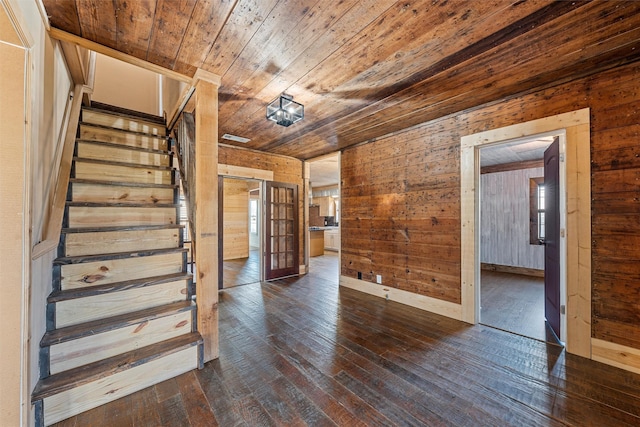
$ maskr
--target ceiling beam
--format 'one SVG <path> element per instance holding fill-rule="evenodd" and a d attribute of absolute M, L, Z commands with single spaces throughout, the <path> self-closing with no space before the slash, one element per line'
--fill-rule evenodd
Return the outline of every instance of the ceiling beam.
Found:
<path fill-rule="evenodd" d="M 149 62 L 141 59 L 94 42 L 64 31 L 52 27 L 49 31 L 49 35 L 54 39 L 71 43 L 110 57 L 167 77 L 186 83 L 191 84 L 193 80 L 192 76 L 185 75 Z"/>

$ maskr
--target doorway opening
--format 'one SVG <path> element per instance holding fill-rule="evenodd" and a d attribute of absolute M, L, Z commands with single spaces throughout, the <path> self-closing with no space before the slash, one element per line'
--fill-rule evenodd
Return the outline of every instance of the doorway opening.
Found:
<path fill-rule="evenodd" d="M 566 283 L 560 271 L 566 271 L 566 251 L 564 247 L 564 235 L 560 238 L 561 231 L 566 227 L 565 175 L 564 163 L 560 161 L 564 155 L 564 134 L 554 132 L 479 147 L 480 167 L 476 178 L 478 183 L 479 267 L 479 322 L 488 326 L 547 342 L 560 343 L 566 296 Z"/>
<path fill-rule="evenodd" d="M 329 155 L 313 159 L 307 162 L 309 170 L 308 203 L 308 221 L 309 225 L 307 233 L 309 268 L 309 274 L 318 275 L 333 282 L 338 283 L 340 264 L 341 233 L 340 224 L 340 153 L 334 153 Z"/>
<path fill-rule="evenodd" d="M 222 273 L 221 288 L 226 288 L 260 282 L 263 278 L 263 267 L 261 259 L 262 237 L 262 181 L 249 179 L 221 177 L 222 185 L 222 201 L 221 206 L 222 230 L 221 243 Z"/>

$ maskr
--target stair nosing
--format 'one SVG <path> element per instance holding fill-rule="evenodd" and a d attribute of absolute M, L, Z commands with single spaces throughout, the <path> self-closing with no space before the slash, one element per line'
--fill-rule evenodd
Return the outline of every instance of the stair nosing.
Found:
<path fill-rule="evenodd" d="M 192 280 L 194 276 L 190 273 L 182 272 L 165 275 L 154 276 L 131 280 L 123 281 L 100 285 L 52 292 L 47 299 L 47 303 L 55 303 L 99 295 L 104 295 L 116 292 L 146 287 L 182 280 Z"/>
<path fill-rule="evenodd" d="M 104 181 L 85 179 L 74 178 L 70 178 L 70 183 L 84 184 L 93 185 L 102 185 L 121 186 L 158 188 L 175 189 L 179 187 L 179 184 L 167 184 L 145 183 L 126 182 L 120 181 Z"/>
<path fill-rule="evenodd" d="M 94 101 L 92 101 L 92 105 L 82 107 L 83 110 L 87 110 L 94 111 L 99 113 L 128 117 L 135 120 L 140 120 L 160 124 L 166 127 L 166 123 L 164 117 L 150 114 L 115 106 Z M 105 107 L 117 109 L 122 111 L 115 111 L 104 108 Z"/>
<path fill-rule="evenodd" d="M 175 171 L 175 168 L 171 166 L 164 166 L 148 165 L 136 163 L 130 163 L 110 161 L 97 159 L 86 158 L 74 156 L 73 159 L 74 162 L 81 162 L 92 163 L 117 166 L 128 167 L 139 169 L 150 169 L 160 171 Z"/>
<path fill-rule="evenodd" d="M 181 206 L 178 204 L 165 204 L 143 203 L 120 203 L 112 202 L 114 203 L 104 202 L 89 202 L 71 201 L 67 201 L 65 206 L 74 207 L 94 207 L 98 208 L 107 207 L 115 207 L 130 208 L 134 207 L 143 208 L 177 208 Z"/>
<path fill-rule="evenodd" d="M 46 332 L 40 342 L 40 347 L 44 347 L 51 346 L 87 337 L 133 325 L 145 321 L 153 320 L 174 315 L 183 312 L 192 311 L 196 309 L 196 304 L 192 301 L 187 300 L 150 308 L 120 315 L 109 318 L 95 320 Z"/>
<path fill-rule="evenodd" d="M 135 151 L 146 152 L 151 154 L 162 155 L 169 155 L 173 153 L 169 150 L 160 150 L 149 148 L 133 146 L 115 143 L 106 141 L 96 140 L 89 140 L 80 138 L 76 138 L 76 143 L 85 143 L 89 144 L 106 146 L 110 148 L 119 149 L 123 149 Z"/>
<path fill-rule="evenodd" d="M 55 374 L 39 381 L 31 396 L 32 403 L 71 389 L 78 387 L 107 376 L 106 372 L 114 374 L 128 370 L 160 358 L 203 343 L 203 338 L 197 331 L 182 335 L 105 359 Z M 161 351 L 168 346 L 169 348 Z"/>
<path fill-rule="evenodd" d="M 86 122 L 81 121 L 78 126 L 87 126 L 102 129 L 115 131 L 120 132 L 152 138 L 163 140 L 169 140 L 171 136 L 165 135 L 157 135 L 150 133 L 128 130 L 113 127 Z"/>
<path fill-rule="evenodd" d="M 70 265 L 87 263 L 91 262 L 111 260 L 134 258 L 140 258 L 157 255 L 183 252 L 188 252 L 188 248 L 180 247 L 182 248 L 157 249 L 153 249 L 142 251 L 137 251 L 119 252 L 107 254 L 91 255 L 84 255 L 65 257 L 58 257 L 53 261 L 54 265 Z"/>

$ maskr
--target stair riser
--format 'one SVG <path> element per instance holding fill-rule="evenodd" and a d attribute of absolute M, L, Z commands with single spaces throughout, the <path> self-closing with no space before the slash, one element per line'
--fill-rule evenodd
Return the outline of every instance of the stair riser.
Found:
<path fill-rule="evenodd" d="M 181 229 L 177 228 L 170 229 L 117 231 L 77 233 L 71 233 L 63 235 L 64 241 L 63 247 L 64 251 L 63 256 L 73 256 L 94 255 L 106 253 L 127 252 L 160 249 L 178 248 L 181 241 Z"/>
<path fill-rule="evenodd" d="M 156 135 L 166 135 L 166 129 L 163 125 L 146 121 L 142 119 L 132 119 L 111 114 L 102 113 L 88 110 L 83 110 L 82 117 L 83 122 L 129 131 L 146 133 Z"/>
<path fill-rule="evenodd" d="M 169 204 L 174 203 L 174 189 L 166 188 L 130 187 L 127 186 L 72 183 L 70 194 L 71 200 L 81 202 L 110 203 L 146 203 Z"/>
<path fill-rule="evenodd" d="M 170 170 L 162 170 L 141 168 L 107 164 L 91 163 L 79 161 L 74 161 L 74 178 L 107 182 L 119 182 L 149 184 L 173 184 L 173 172 Z"/>
<path fill-rule="evenodd" d="M 168 150 L 168 141 L 164 138 L 128 133 L 116 130 L 101 128 L 88 125 L 80 125 L 79 139 L 97 141 L 107 142 L 135 147 L 166 151 Z"/>
<path fill-rule="evenodd" d="M 118 329 L 50 346 L 50 369 L 52 375 L 57 373 L 104 359 L 181 335 L 192 332 L 193 311 L 187 311 L 170 316 L 159 318 Z"/>
<path fill-rule="evenodd" d="M 166 207 L 168 208 L 120 207 L 98 207 L 70 206 L 68 209 L 68 227 L 72 228 L 114 226 L 156 225 L 176 224 L 176 208 Z"/>
<path fill-rule="evenodd" d="M 185 300 L 189 294 L 188 289 L 189 284 L 187 280 L 178 280 L 171 282 L 114 292 L 62 301 L 55 303 L 55 325 L 58 329 L 63 327 L 70 326 L 86 322 L 110 317 Z"/>
<path fill-rule="evenodd" d="M 198 347 L 194 346 L 183 350 L 115 374 L 66 391 L 44 399 L 44 422 L 47 426 L 101 405 L 113 401 L 150 386 L 197 368 L 198 364 Z"/>
<path fill-rule="evenodd" d="M 134 150 L 106 145 L 89 143 L 78 141 L 76 150 L 77 157 L 85 159 L 92 159 L 109 161 L 133 164 L 137 164 L 155 166 L 171 166 L 171 156 L 167 154 Z"/>
<path fill-rule="evenodd" d="M 75 264 L 62 265 L 60 285 L 61 290 L 77 289 L 149 277 L 184 272 L 185 253 L 176 253 L 156 255 L 146 257 L 117 259 Z"/>

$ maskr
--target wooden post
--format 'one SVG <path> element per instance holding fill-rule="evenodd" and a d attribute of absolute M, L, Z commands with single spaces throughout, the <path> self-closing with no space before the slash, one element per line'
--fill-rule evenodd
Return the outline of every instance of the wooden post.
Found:
<path fill-rule="evenodd" d="M 204 340 L 204 363 L 219 357 L 218 336 L 218 174 L 218 97 L 219 77 L 198 71 L 194 77 L 195 85 L 195 186 L 195 250 L 196 282 L 197 322 L 198 329 Z"/>

